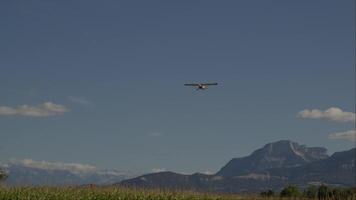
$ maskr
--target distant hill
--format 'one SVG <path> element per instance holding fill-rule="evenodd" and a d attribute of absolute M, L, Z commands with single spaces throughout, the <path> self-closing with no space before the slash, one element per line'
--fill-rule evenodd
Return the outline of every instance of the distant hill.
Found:
<path fill-rule="evenodd" d="M 29 186 L 27 185 L 35 186 L 50 185 L 54 186 L 63 185 L 73 185 L 96 184 L 111 184 L 132 177 L 126 172 L 122 172 L 114 170 L 98 170 L 96 169 L 84 170 L 80 168 L 57 168 L 46 168 L 40 165 L 38 166 L 29 166 L 24 163 L 20 162 L 11 162 L 6 164 L 2 164 L 1 168 L 5 169 L 8 175 L 8 177 L 5 182 L 5 184 L 13 186 Z"/>
<path fill-rule="evenodd" d="M 126 180 L 116 184 L 128 186 L 154 188 L 185 189 L 204 191 L 225 192 L 241 192 L 248 191 L 253 192 L 268 189 L 274 189 L 278 190 L 289 184 L 295 184 L 303 187 L 309 184 L 318 184 L 323 183 L 344 186 L 355 186 L 355 149 L 348 151 L 340 152 L 333 154 L 330 158 L 326 153 L 327 149 L 320 147 L 307 147 L 294 142 L 284 140 L 279 142 L 270 143 L 252 153 L 251 155 L 241 158 L 235 158 L 230 161 L 214 175 L 206 175 L 197 173 L 190 175 L 184 175 L 171 172 L 164 172 L 149 174 Z"/>

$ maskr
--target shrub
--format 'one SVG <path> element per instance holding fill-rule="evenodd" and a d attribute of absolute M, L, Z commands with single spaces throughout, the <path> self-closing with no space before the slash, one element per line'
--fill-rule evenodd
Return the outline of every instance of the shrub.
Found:
<path fill-rule="evenodd" d="M 298 188 L 298 187 L 291 185 L 287 187 L 282 190 L 280 194 L 281 197 L 298 197 L 300 196 L 300 192 Z"/>

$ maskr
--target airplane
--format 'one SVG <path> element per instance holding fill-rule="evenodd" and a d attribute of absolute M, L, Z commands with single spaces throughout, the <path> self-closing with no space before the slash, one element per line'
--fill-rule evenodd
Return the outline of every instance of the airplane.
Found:
<path fill-rule="evenodd" d="M 194 86 L 198 88 L 195 90 L 204 90 L 208 89 L 208 86 L 214 85 L 218 85 L 218 83 L 192 83 L 188 84 L 183 84 L 186 86 Z"/>

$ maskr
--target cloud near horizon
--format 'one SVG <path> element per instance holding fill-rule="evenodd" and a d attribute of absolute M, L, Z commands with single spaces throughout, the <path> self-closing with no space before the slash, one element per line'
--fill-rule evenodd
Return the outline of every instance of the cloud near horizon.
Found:
<path fill-rule="evenodd" d="M 16 107 L 0 106 L 0 116 L 2 115 L 7 116 L 16 115 L 20 116 L 37 117 L 46 117 L 65 114 L 64 113 L 69 111 L 69 109 L 62 105 L 57 104 L 50 102 L 46 102 L 35 106 L 23 105 Z"/>
<path fill-rule="evenodd" d="M 324 111 L 317 109 L 313 109 L 311 110 L 307 109 L 303 110 L 298 113 L 298 116 L 302 118 L 315 119 L 323 119 L 336 122 L 354 122 L 355 120 L 355 113 L 349 112 L 344 111 L 339 108 L 335 107 L 331 107 Z"/>
<path fill-rule="evenodd" d="M 209 170 L 206 170 L 200 173 L 208 175 L 213 175 L 215 173 Z"/>
<path fill-rule="evenodd" d="M 52 170 L 65 170 L 69 171 L 73 173 L 88 173 L 97 171 L 97 168 L 91 165 L 74 163 L 67 163 L 55 162 L 41 161 L 37 161 L 30 159 L 24 159 L 22 160 L 12 160 L 8 163 L 11 164 L 19 165 L 23 166 L 37 169 Z"/>
<path fill-rule="evenodd" d="M 152 172 L 156 173 L 168 171 L 164 168 L 154 168 L 153 167 Z"/>
<path fill-rule="evenodd" d="M 356 130 L 348 130 L 350 131 L 340 132 L 329 134 L 329 139 L 338 140 L 345 140 L 353 142 L 356 142 Z"/>

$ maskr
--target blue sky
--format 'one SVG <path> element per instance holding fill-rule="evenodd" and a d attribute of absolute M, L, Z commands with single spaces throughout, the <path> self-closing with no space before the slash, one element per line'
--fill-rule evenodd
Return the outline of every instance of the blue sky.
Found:
<path fill-rule="evenodd" d="M 305 109 L 319 109 L 321 113 L 331 107 L 337 107 L 346 112 L 354 112 L 354 33 L 354 1 L 311 0 L 291 1 L 243 1 L 22 1 L 0 1 L 0 8 L 0 106 L 4 111 L 0 116 L 0 160 L 5 161 L 11 158 L 83 163 L 105 168 L 129 169 L 134 171 L 147 172 L 156 167 L 181 172 L 210 171 L 215 172 L 231 158 L 247 155 L 264 144 L 282 139 L 288 139 L 310 146 L 326 146 L 331 153 L 352 148 L 354 143 L 346 140 L 330 139 L 329 134 L 353 130 L 353 123 L 334 120 L 329 116 L 297 117 L 298 113 Z M 220 84 L 205 91 L 197 91 L 183 86 L 185 82 L 216 81 Z M 25 116 L 23 104 L 33 111 Z M 33 116 L 38 110 L 42 116 Z"/>

